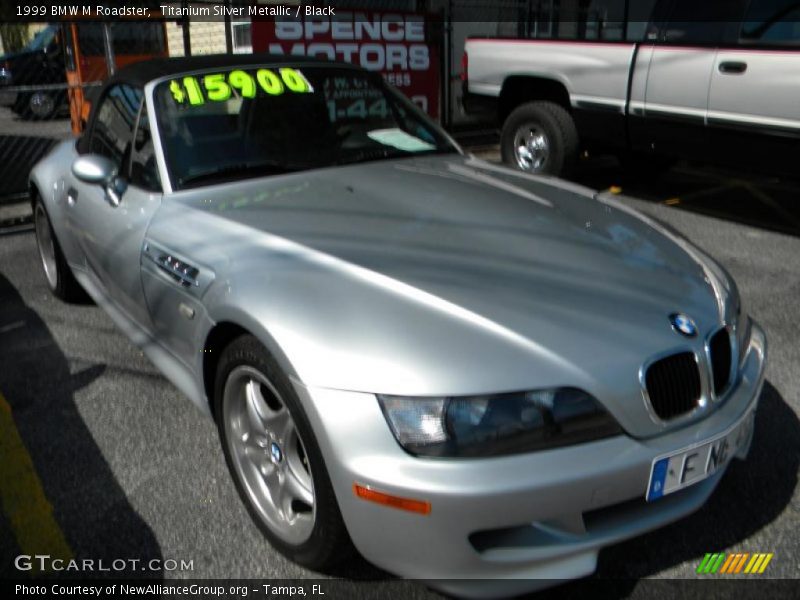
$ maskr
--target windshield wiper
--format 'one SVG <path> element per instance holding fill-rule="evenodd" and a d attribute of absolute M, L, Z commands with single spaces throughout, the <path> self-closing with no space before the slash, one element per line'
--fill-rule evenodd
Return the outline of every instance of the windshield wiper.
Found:
<path fill-rule="evenodd" d="M 261 175 L 272 175 L 293 172 L 301 169 L 281 163 L 273 161 L 266 161 L 257 163 L 243 163 L 228 165 L 204 172 L 193 175 L 187 176 L 178 180 L 179 187 L 183 188 L 195 186 L 199 184 L 215 181 L 222 181 L 239 177 L 255 177 Z"/>

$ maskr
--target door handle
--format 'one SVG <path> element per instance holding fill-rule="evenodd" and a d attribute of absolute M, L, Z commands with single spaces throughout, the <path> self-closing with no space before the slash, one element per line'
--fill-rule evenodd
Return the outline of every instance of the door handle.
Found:
<path fill-rule="evenodd" d="M 746 71 L 748 66 L 747 63 L 738 61 L 727 61 L 719 63 L 719 72 L 726 74 L 742 74 Z"/>
<path fill-rule="evenodd" d="M 75 188 L 71 187 L 67 190 L 67 202 L 68 206 L 73 206 L 77 202 L 78 196 L 78 192 Z"/>

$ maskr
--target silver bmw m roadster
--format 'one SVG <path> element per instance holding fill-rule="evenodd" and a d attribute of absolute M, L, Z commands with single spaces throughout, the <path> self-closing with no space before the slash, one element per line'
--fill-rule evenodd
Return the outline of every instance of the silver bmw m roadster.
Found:
<path fill-rule="evenodd" d="M 101 90 L 82 138 L 60 144 L 32 170 L 30 184 L 41 263 L 51 291 L 66 301 L 86 292 L 195 404 L 215 420 L 232 478 L 255 523 L 279 551 L 312 569 L 325 569 L 354 547 L 371 562 L 401 576 L 424 579 L 450 592 L 473 596 L 520 592 L 593 572 L 599 548 L 677 520 L 699 508 L 713 492 L 732 459 L 746 457 L 767 358 L 764 332 L 744 311 L 735 282 L 721 266 L 678 233 L 632 210 L 615 198 L 554 179 L 520 173 L 466 156 L 451 138 L 379 76 L 353 66 L 310 59 L 252 55 L 155 60 L 122 69 Z"/>

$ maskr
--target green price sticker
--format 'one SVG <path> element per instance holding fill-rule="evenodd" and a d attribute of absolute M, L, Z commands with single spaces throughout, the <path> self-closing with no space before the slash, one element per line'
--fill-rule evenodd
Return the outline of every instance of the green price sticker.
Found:
<path fill-rule="evenodd" d="M 229 100 L 235 89 L 242 98 L 255 98 L 259 86 L 268 95 L 275 96 L 283 94 L 287 91 L 300 94 L 313 92 L 313 88 L 305 77 L 299 70 L 291 68 L 280 68 L 277 73 L 272 70 L 264 68 L 258 70 L 254 76 L 243 70 L 234 70 L 228 73 L 209 74 L 202 77 L 202 86 L 196 77 L 188 76 L 171 81 L 169 88 L 176 103 L 181 104 L 189 103 L 194 106 L 203 105 L 206 100 L 213 102 L 223 102 Z"/>
<path fill-rule="evenodd" d="M 240 70 L 234 70 L 229 74 L 228 79 L 230 86 L 238 90 L 243 98 L 254 98 L 257 90 L 254 78 L 247 72 Z"/>

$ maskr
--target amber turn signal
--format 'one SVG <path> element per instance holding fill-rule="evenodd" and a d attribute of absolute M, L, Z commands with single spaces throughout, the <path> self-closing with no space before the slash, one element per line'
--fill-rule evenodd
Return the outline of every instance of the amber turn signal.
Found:
<path fill-rule="evenodd" d="M 426 515 L 431 512 L 431 504 L 425 501 L 395 496 L 375 490 L 367 486 L 364 486 L 354 483 L 353 488 L 355 495 L 359 498 L 379 504 L 399 509 Z"/>

